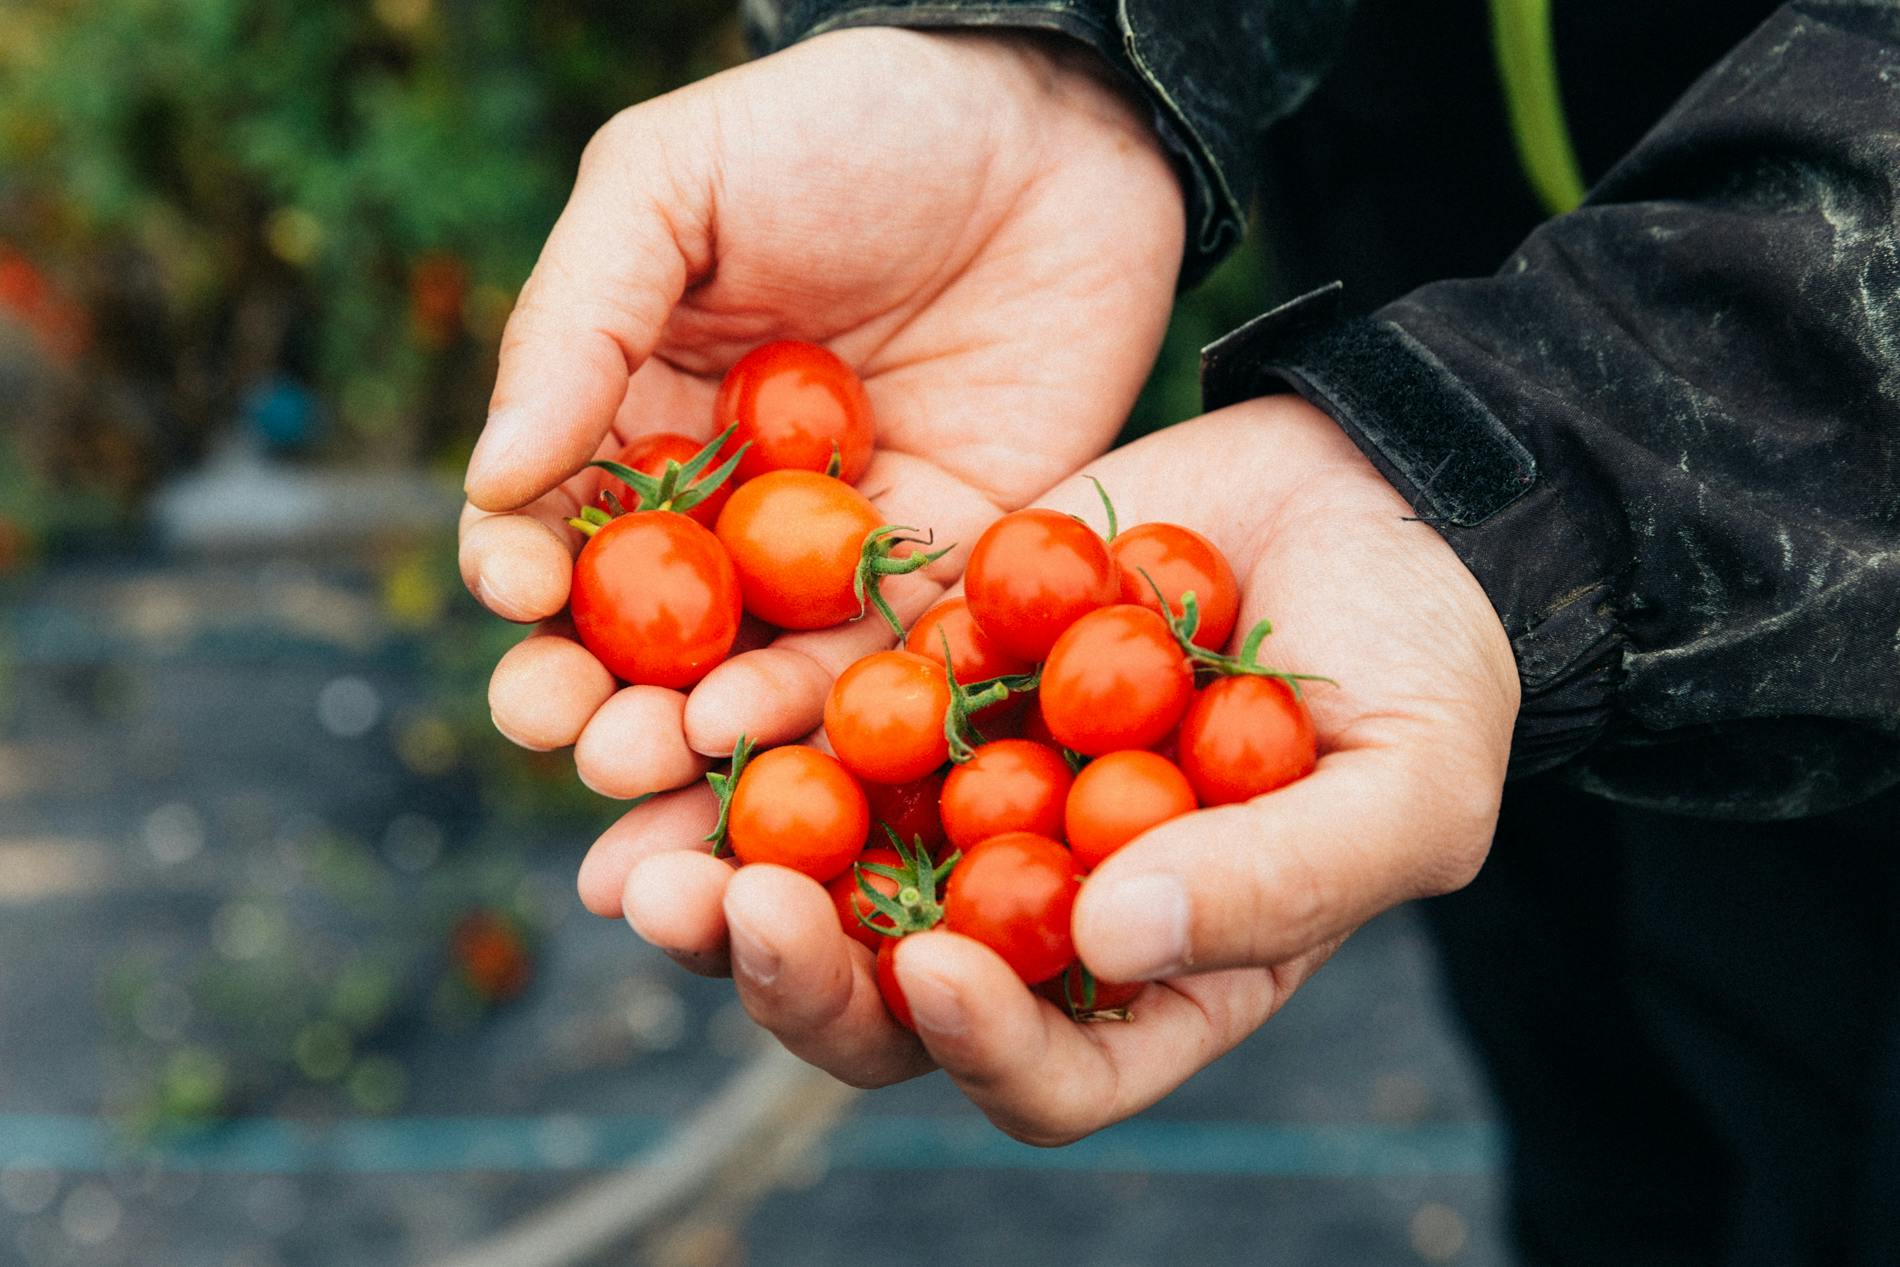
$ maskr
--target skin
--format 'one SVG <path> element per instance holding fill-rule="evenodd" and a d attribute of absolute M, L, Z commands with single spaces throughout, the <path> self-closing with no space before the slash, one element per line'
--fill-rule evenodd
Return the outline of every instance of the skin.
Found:
<path fill-rule="evenodd" d="M 1029 500 L 1106 446 L 1134 398 L 1166 323 L 1182 241 L 1180 191 L 1141 111 L 1041 42 L 870 29 L 830 34 L 625 113 L 601 133 L 508 329 L 490 424 L 470 464 L 461 569 L 472 591 L 504 618 L 534 622 L 561 609 L 576 543 L 561 522 L 592 484 L 572 477 L 595 451 L 709 409 L 718 374 L 752 344 L 782 335 L 823 340 L 864 373 L 885 445 L 863 486 L 890 522 L 929 522 L 943 539 L 970 543 L 996 513 Z M 1145 1108 L 1262 1024 L 1355 926 L 1397 902 L 1458 887 L 1476 873 L 1494 823 L 1519 688 L 1507 638 L 1474 579 L 1324 415 L 1290 397 L 1239 405 L 1134 445 L 1089 467 L 1115 491 L 1126 523 L 1176 521 L 1208 535 L 1231 561 L 1247 595 L 1240 621 L 1274 615 L 1273 659 L 1335 676 L 1342 685 L 1312 692 L 1324 758 L 1313 776 L 1256 802 L 1188 815 L 1135 839 L 1088 879 L 1072 928 L 1081 958 L 1111 980 L 1155 978 L 1131 1024 L 1076 1027 L 982 946 L 943 931 L 905 937 L 892 955 L 921 1034 L 896 1027 L 878 994 L 871 953 L 844 936 L 822 886 L 771 864 L 734 870 L 698 844 L 716 812 L 703 783 L 654 798 L 611 826 L 581 867 L 582 897 L 699 973 L 735 972 L 740 1000 L 786 1047 L 855 1086 L 883 1085 L 940 1066 L 1003 1131 L 1043 1145 L 1070 1141 Z M 831 676 L 889 637 L 869 621 L 787 638 L 713 671 L 686 701 L 683 740 L 700 753 L 723 755 L 740 732 L 783 743 L 814 730 Z M 954 552 L 927 576 L 887 590 L 902 615 L 918 615 L 963 564 Z M 1046 504 L 1084 517 L 1100 514 L 1092 488 L 1065 479 Z M 534 730 L 497 708 L 504 732 Z M 532 712 L 533 693 L 495 692 Z"/>
<path fill-rule="evenodd" d="M 1132 404 L 1164 333 L 1183 244 L 1180 188 L 1145 113 L 1099 75 L 1087 54 L 1060 41 L 876 29 L 831 33 L 624 111 L 599 132 L 505 332 L 490 418 L 469 465 L 460 565 L 471 590 L 498 616 L 532 623 L 561 610 L 579 537 L 564 522 L 599 484 L 583 463 L 651 430 L 713 431 L 713 402 L 722 374 L 754 345 L 781 336 L 822 342 L 860 372 L 878 420 L 880 449 L 859 485 L 887 522 L 933 527 L 938 541 L 964 544 L 924 574 L 891 579 L 884 591 L 904 621 L 919 615 L 954 577 L 982 528 L 1106 447 Z M 709 756 L 728 755 L 741 732 L 763 743 L 788 742 L 816 728 L 832 676 L 891 637 L 878 621 L 860 621 L 836 630 L 794 634 L 715 669 L 694 691 L 682 717 L 689 746 Z M 518 710 L 496 715 L 504 734 L 542 734 L 532 693 L 496 690 Z M 997 419 L 1037 419 L 1037 426 L 997 426 Z"/>
<path fill-rule="evenodd" d="M 1178 521 L 1209 535 L 1233 563 L 1244 591 L 1242 626 L 1270 614 L 1277 628 L 1262 658 L 1339 681 L 1307 689 L 1324 755 L 1310 777 L 1251 802 L 1199 811 L 1147 831 L 1100 865 L 1084 884 L 1072 925 L 1078 956 L 1109 981 L 1156 980 L 1129 1024 L 1078 1027 L 1029 992 L 994 952 L 942 930 L 903 938 L 894 963 L 919 1027 L 916 1039 L 890 1022 L 877 995 L 870 957 L 838 932 L 835 910 L 822 888 L 770 868 L 726 874 L 715 910 L 711 884 L 673 894 L 664 922 L 644 914 L 634 925 L 676 955 L 711 957 L 731 946 L 740 999 L 790 1050 L 856 1086 L 882 1085 L 941 1066 L 1001 1130 L 1038 1145 L 1069 1142 L 1149 1106 L 1266 1021 L 1356 927 L 1393 904 L 1462 887 L 1482 862 L 1495 821 L 1519 690 L 1509 642 L 1482 590 L 1435 531 L 1408 518 L 1413 512 L 1326 415 L 1290 396 L 1239 405 L 1145 439 L 1086 468 L 1120 493 L 1126 521 Z M 657 798 L 627 817 L 671 821 L 677 848 L 693 848 L 688 820 L 704 831 L 683 792 Z M 1056 509 L 1087 514 L 1094 490 L 1070 479 L 1048 499 Z M 629 869 L 626 892 L 653 892 L 657 852 Z M 655 827 L 647 847 L 665 850 Z"/>

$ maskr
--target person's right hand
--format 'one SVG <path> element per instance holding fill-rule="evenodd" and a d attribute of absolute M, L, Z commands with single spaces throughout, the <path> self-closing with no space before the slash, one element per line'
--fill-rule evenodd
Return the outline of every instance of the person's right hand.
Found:
<path fill-rule="evenodd" d="M 925 573 L 893 579 L 887 592 L 902 619 L 914 618 L 950 578 L 985 525 L 1105 449 L 1125 417 L 1156 353 L 1172 302 L 1184 234 L 1181 190 L 1142 111 L 1106 82 L 1087 51 L 1042 37 L 928 34 L 884 28 L 831 33 L 623 112 L 600 131 L 506 330 L 489 421 L 469 463 L 460 564 L 469 586 L 493 612 L 523 623 L 555 617 L 565 605 L 578 535 L 564 525 L 596 487 L 586 461 L 645 431 L 713 434 L 712 402 L 722 371 L 756 343 L 785 336 L 826 343 L 861 372 L 877 414 L 879 451 L 860 486 L 891 522 L 927 527 L 960 547 Z M 496 725 L 516 742 L 545 750 L 576 742 L 580 775 L 598 790 L 624 798 L 689 782 L 745 733 L 763 745 L 788 741 L 816 727 L 832 675 L 891 636 L 875 617 L 830 631 L 789 635 L 720 666 L 689 697 L 654 687 L 624 687 L 557 627 L 516 647 L 497 668 L 489 694 Z M 617 892 L 595 908 L 617 911 Z"/>

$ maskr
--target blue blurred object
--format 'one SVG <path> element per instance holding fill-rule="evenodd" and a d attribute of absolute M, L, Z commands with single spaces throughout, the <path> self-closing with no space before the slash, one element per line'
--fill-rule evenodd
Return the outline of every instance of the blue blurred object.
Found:
<path fill-rule="evenodd" d="M 262 442 L 267 452 L 277 454 L 302 452 L 314 445 L 323 430 L 323 415 L 315 395 L 304 383 L 280 373 L 261 382 L 246 395 L 239 411 L 243 426 Z"/>

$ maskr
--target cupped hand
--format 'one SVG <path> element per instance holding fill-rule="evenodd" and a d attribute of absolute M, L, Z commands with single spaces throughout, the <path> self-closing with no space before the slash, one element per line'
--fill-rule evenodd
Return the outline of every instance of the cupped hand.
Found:
<path fill-rule="evenodd" d="M 663 797 L 626 815 L 586 862 L 583 886 L 599 896 L 620 885 L 628 918 L 642 935 L 704 971 L 730 962 L 747 1009 L 793 1051 L 853 1084 L 878 1085 L 939 1065 L 1006 1132 L 1038 1144 L 1069 1141 L 1148 1106 L 1261 1025 L 1357 925 L 1401 901 L 1458 888 L 1477 872 L 1493 831 L 1518 698 L 1518 678 L 1506 635 L 1478 584 L 1431 527 L 1407 519 L 1409 507 L 1324 414 L 1292 396 L 1251 402 L 1181 425 L 1115 452 L 1086 468 L 1113 493 L 1125 524 L 1166 519 L 1203 531 L 1231 558 L 1244 590 L 1241 629 L 1271 617 L 1263 662 L 1336 680 L 1306 685 L 1323 755 L 1311 776 L 1248 803 L 1204 810 L 1157 827 L 1110 858 L 1085 881 L 1072 921 L 1079 956 L 1106 980 L 1150 980 L 1127 1023 L 1077 1025 L 1027 991 L 994 953 L 946 931 L 905 938 L 896 965 L 922 1039 L 896 1028 L 880 1006 L 869 953 L 839 932 L 830 902 L 810 879 L 771 866 L 732 870 L 695 843 L 710 820 L 711 798 L 699 789 Z M 1094 490 L 1078 476 L 1053 489 L 1046 504 L 1080 515 L 1096 514 Z"/>
<path fill-rule="evenodd" d="M 460 564 L 469 587 L 494 612 L 522 623 L 552 618 L 565 606 L 578 536 L 565 523 L 597 486 L 585 463 L 643 432 L 669 430 L 710 437 L 714 395 L 723 371 L 754 345 L 781 336 L 825 343 L 862 373 L 879 422 L 878 453 L 860 485 L 890 522 L 926 527 L 966 551 L 991 517 L 1024 502 L 1107 446 L 1134 399 L 1166 328 L 1184 236 L 1180 188 L 1141 112 L 1103 79 L 1085 50 L 1043 37 L 935 34 L 882 29 L 831 33 L 623 112 L 588 146 L 574 191 L 507 325 L 490 418 L 469 464 Z M 581 777 L 618 797 L 676 786 L 747 734 L 765 744 L 788 741 L 815 727 L 832 674 L 891 637 L 874 618 L 829 631 L 789 635 L 718 668 L 691 695 L 615 684 L 557 627 L 531 639 L 498 666 L 490 697 L 498 727 L 521 744 L 547 749 L 578 741 Z M 960 571 L 961 550 L 922 573 L 890 580 L 886 596 L 907 620 Z"/>

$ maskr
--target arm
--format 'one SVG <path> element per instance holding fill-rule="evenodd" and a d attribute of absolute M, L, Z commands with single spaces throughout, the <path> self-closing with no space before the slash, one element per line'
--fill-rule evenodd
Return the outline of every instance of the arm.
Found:
<path fill-rule="evenodd" d="M 1716 816 L 1794 817 L 1868 796 L 1900 777 L 1900 343 L 1900 6 L 1818 2 L 1789 5 L 1708 74 L 1575 212 L 1546 223 L 1493 278 L 1431 284 L 1362 321 L 1334 317 L 1324 292 L 1262 318 L 1209 349 L 1206 389 L 1212 406 L 1288 383 L 1335 417 L 1483 583 L 1511 636 L 1525 690 L 1512 764 L 1518 774 L 1565 764 L 1583 787 L 1632 802 Z"/>

